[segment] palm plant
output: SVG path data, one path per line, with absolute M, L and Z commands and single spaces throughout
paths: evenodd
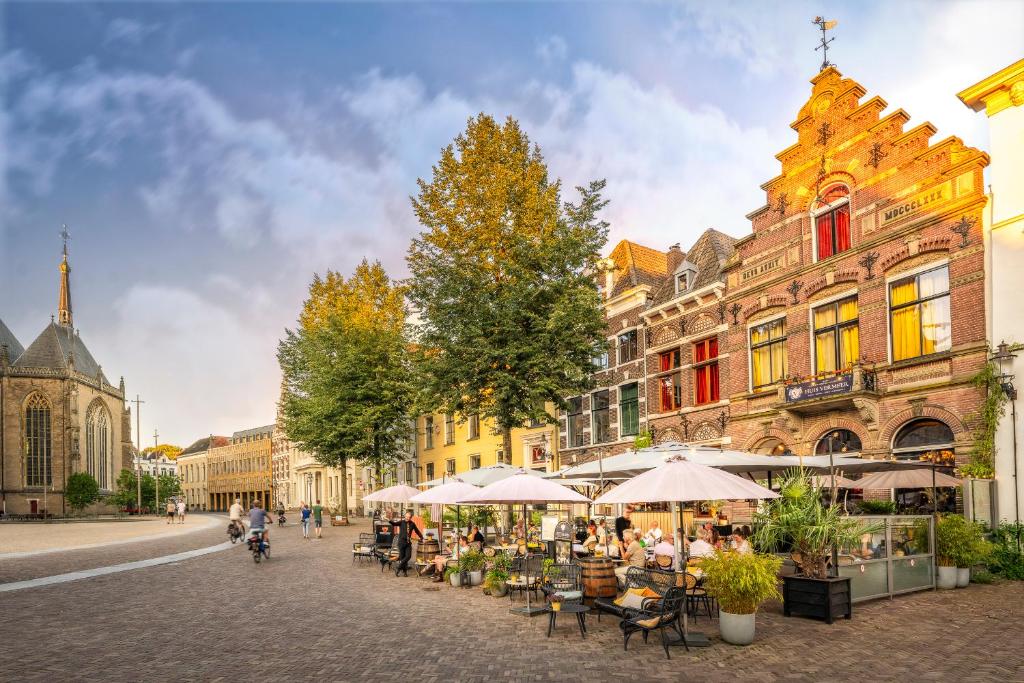
M 827 578 L 828 562 L 833 548 L 855 545 L 863 533 L 872 533 L 882 528 L 880 524 L 865 526 L 861 521 L 844 516 L 841 506 L 833 502 L 827 505 L 822 501 L 821 490 L 815 487 L 807 474 L 802 470 L 791 470 L 784 475 L 780 490 L 781 497 L 766 502 L 764 508 L 755 515 L 754 543 L 761 549 L 774 551 L 783 548 L 787 542 L 791 544 L 795 559 L 804 575 L 810 578 Z

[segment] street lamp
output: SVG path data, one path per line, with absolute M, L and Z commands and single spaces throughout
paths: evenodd
M 1011 409 L 1011 427 L 1013 450 L 1013 468 L 1015 511 L 1015 518 L 1017 534 L 1018 552 L 1021 546 L 1020 530 L 1020 511 L 1016 422 L 1017 424 L 1016 407 L 1017 392 L 1013 383 L 1015 376 L 1012 370 L 1013 362 L 1016 357 L 1015 348 L 1002 341 L 997 347 L 996 352 L 992 354 L 991 358 L 998 366 L 1000 373 L 998 377 L 1000 388 L 1010 403 Z

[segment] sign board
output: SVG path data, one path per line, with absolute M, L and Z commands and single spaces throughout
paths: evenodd
M 793 402 L 825 397 L 850 392 L 853 385 L 853 378 L 850 372 L 825 379 L 803 382 L 790 385 L 785 388 L 785 397 L 787 402 Z
M 951 191 L 951 181 L 946 182 L 932 187 L 882 209 L 880 226 L 884 227 L 917 214 L 929 212 L 952 198 Z
M 541 541 L 555 541 L 555 529 L 559 521 L 559 517 L 556 515 L 544 515 L 541 519 Z

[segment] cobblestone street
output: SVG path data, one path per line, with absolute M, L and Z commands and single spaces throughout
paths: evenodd
M 351 541 L 365 523 L 353 528 L 325 528 L 323 541 L 302 541 L 298 527 L 274 528 L 272 560 L 256 566 L 240 546 L 187 561 L 43 587 L 0 594 L 0 604 L 11 628 L 0 644 L 5 680 L 234 680 L 253 675 L 262 680 L 379 680 L 400 674 L 403 679 L 423 681 L 546 680 L 810 680 L 1023 680 L 1024 664 L 1019 638 L 1024 628 L 1024 583 L 1007 583 L 942 593 L 925 593 L 857 606 L 853 620 L 829 626 L 809 620 L 782 617 L 776 604 L 758 616 L 758 640 L 747 649 L 726 645 L 717 639 L 717 625 L 701 620 L 696 627 L 712 636 L 713 646 L 702 651 L 674 649 L 671 661 L 665 660 L 659 647 L 634 638 L 625 654 L 615 620 L 589 618 L 586 641 L 566 619 L 548 639 L 545 618 L 528 619 L 508 613 L 509 601 L 446 586 L 438 590 L 424 579 L 396 577 L 368 564 L 351 563 Z M 97 566 L 95 551 L 79 551 L 0 563 L 5 582 L 40 576 L 42 562 L 55 574 Z M 136 543 L 105 551 L 109 564 L 220 543 L 224 536 L 219 526 L 160 544 Z

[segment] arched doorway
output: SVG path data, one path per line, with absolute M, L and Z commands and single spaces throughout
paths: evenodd
M 955 463 L 954 451 L 955 439 L 952 429 L 942 421 L 930 417 L 912 420 L 904 425 L 895 433 L 892 444 L 892 455 L 899 460 L 912 460 L 930 463 L 936 467 L 936 471 L 951 475 L 954 471 Z M 926 514 L 932 511 L 932 490 L 927 488 L 919 489 L 902 489 L 895 492 L 895 498 L 899 512 L 910 512 Z M 939 512 L 956 512 L 956 488 L 941 487 L 935 490 L 936 506 Z
M 780 439 L 773 437 L 769 437 L 758 443 L 751 451 L 756 454 L 772 456 L 787 455 L 791 455 L 792 451 Z
M 828 455 L 830 451 L 834 454 L 850 454 L 859 453 L 862 449 L 862 445 L 860 437 L 853 431 L 846 429 L 835 429 L 821 435 L 818 440 L 814 451 L 815 455 Z

